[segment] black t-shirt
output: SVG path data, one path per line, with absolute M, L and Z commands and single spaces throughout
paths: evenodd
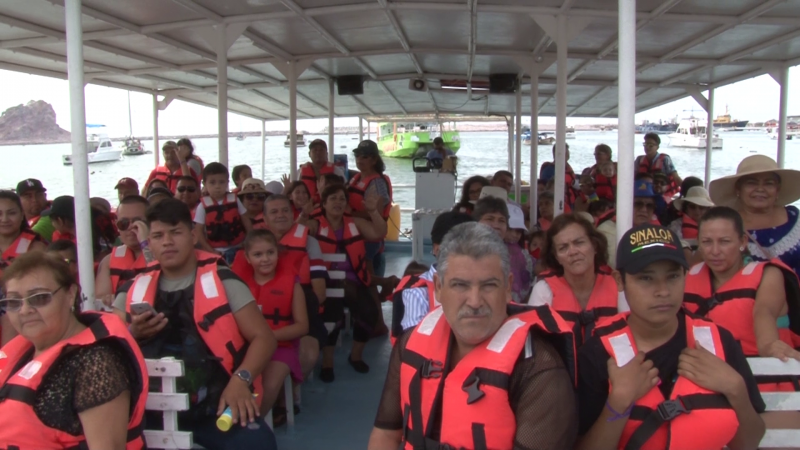
M 578 365 L 579 435 L 585 435 L 591 428 L 602 412 L 609 394 L 609 381 L 607 362 L 610 357 L 599 337 L 591 337 L 578 351 Z M 652 361 L 658 370 L 661 383 L 659 387 L 664 397 L 668 399 L 677 377 L 678 359 L 680 354 L 687 346 L 686 321 L 682 311 L 679 315 L 679 326 L 674 336 L 663 345 L 646 353 L 646 359 Z M 718 326 L 721 342 L 727 363 L 737 371 L 744 379 L 752 405 L 757 413 L 763 413 L 766 407 L 760 394 L 757 383 L 739 343 L 728 330 Z

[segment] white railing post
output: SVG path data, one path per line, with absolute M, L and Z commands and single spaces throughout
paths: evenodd
M 707 189 L 710 183 L 711 173 L 712 156 L 714 132 L 713 124 L 714 104 L 714 94 L 715 90 L 712 86 L 708 91 L 707 112 L 706 144 L 705 155 L 705 161 L 704 184 Z
M 539 88 L 538 83 L 538 75 L 531 74 L 531 89 L 530 93 L 531 101 L 531 139 L 530 162 L 530 191 L 529 195 L 530 207 L 530 219 L 531 223 L 535 223 L 538 206 L 538 114 L 538 92 Z
M 228 47 L 226 26 L 220 23 L 219 28 L 217 59 L 217 92 L 218 114 L 218 154 L 219 162 L 227 167 L 228 165 L 228 132 L 227 109 L 228 96 L 227 87 L 228 83 L 227 76 L 227 51 Z
M 156 168 L 160 165 L 160 156 L 161 150 L 159 144 L 159 108 L 158 97 L 156 93 L 152 94 L 153 112 L 153 146 L 154 162 Z
M 292 61 L 288 63 L 288 72 L 287 70 L 289 84 L 290 128 L 290 176 L 291 180 L 298 180 L 297 145 L 297 78 L 296 63 Z
M 557 106 L 556 129 L 556 151 L 555 155 L 554 216 L 562 214 L 565 209 L 565 199 L 566 149 L 567 78 L 568 74 L 568 66 L 567 51 L 568 39 L 567 18 L 566 14 L 559 14 L 557 21 L 557 79 L 556 102 Z
M 779 69 L 779 74 L 780 94 L 778 134 L 777 161 L 780 168 L 784 168 L 785 158 L 786 136 L 787 115 L 788 103 L 789 77 L 789 69 L 788 65 Z
M 332 77 L 329 81 L 329 97 L 328 120 L 328 140 L 327 144 L 328 148 L 328 157 L 329 161 L 333 162 L 334 152 L 334 105 L 335 101 L 334 90 L 334 81 Z
M 261 180 L 266 182 L 266 177 L 265 173 L 266 167 L 266 146 L 265 141 L 266 137 L 265 122 L 266 122 L 263 118 L 261 121 L 261 157 L 262 155 L 261 162 Z
M 636 81 L 636 0 L 619 0 L 619 51 L 618 114 L 618 179 L 616 213 L 616 235 L 619 240 L 633 224 L 633 193 L 635 121 Z M 616 242 L 609 242 L 609 245 L 616 245 Z
M 514 177 L 515 185 L 514 187 L 515 201 L 521 204 L 521 170 L 522 162 L 521 164 L 522 130 L 521 120 L 522 114 L 522 97 L 521 76 L 518 80 L 518 83 L 516 95 L 516 118 L 515 127 L 516 131 L 515 146 L 515 164 Z

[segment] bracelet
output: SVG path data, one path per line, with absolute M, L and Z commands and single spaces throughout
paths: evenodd
M 633 406 L 632 404 L 625 410 L 621 414 L 613 409 L 607 399 L 605 406 L 613 415 L 611 418 L 607 419 L 607 422 L 611 422 L 619 420 L 630 416 Z
M 149 245 L 149 241 L 150 240 L 146 239 L 140 242 L 139 243 L 140 249 L 143 249 L 148 247 Z

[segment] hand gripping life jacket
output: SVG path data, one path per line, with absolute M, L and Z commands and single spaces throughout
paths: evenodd
M 588 338 L 592 335 L 592 331 L 600 318 L 613 316 L 618 313 L 618 290 L 616 282 L 608 272 L 602 270 L 597 272 L 593 289 L 585 309 L 582 309 L 571 288 L 565 278 L 550 271 L 541 274 L 540 278 L 546 282 L 552 291 L 552 307 L 572 327 L 578 347 Z
M 205 196 L 202 200 L 206 212 L 205 223 L 208 243 L 214 248 L 236 246 L 245 240 L 246 232 L 238 208 L 238 201 L 235 194 L 228 193 L 220 205 L 209 196 Z
M 296 274 L 292 267 L 283 263 L 279 262 L 274 278 L 263 285 L 259 285 L 255 279 L 253 269 L 239 275 L 248 287 L 256 300 L 257 304 L 269 326 L 273 331 L 283 328 L 294 323 L 293 312 L 293 297 Z M 278 347 L 292 347 L 292 341 L 278 341 Z
M 402 278 L 392 294 L 391 299 L 393 307 L 391 334 L 390 340 L 393 346 L 398 337 L 403 334 L 402 321 L 405 311 L 405 306 L 403 300 L 403 292 L 408 289 L 422 288 L 426 289 L 427 294 L 429 311 L 433 310 L 441 304 L 435 299 L 435 291 L 433 282 L 422 278 L 418 275 L 407 275 Z
M 44 242 L 40 236 L 34 232 L 29 230 L 24 230 L 20 234 L 4 252 L 0 256 L 0 275 L 2 274 L 2 270 L 8 267 L 13 261 L 15 259 L 25 253 L 27 253 L 31 245 L 35 242 Z
M 319 203 L 320 199 L 317 189 L 317 183 L 318 177 L 331 173 L 335 173 L 335 167 L 333 163 L 329 162 L 322 166 L 318 175 L 315 171 L 313 166 L 310 162 L 301 166 L 300 176 L 300 180 L 305 184 L 310 195 L 311 200 L 315 203 Z
M 109 257 L 109 265 L 112 288 L 112 292 L 116 293 L 118 287 L 122 284 L 135 278 L 138 274 L 150 271 L 159 270 L 160 266 L 156 263 L 148 266 L 142 253 L 137 257 L 134 256 L 134 252 L 125 245 L 121 245 L 114 248 Z
M 669 450 L 700 450 L 721 449 L 727 445 L 737 432 L 739 423 L 735 412 L 724 395 L 700 387 L 682 376 L 678 376 L 669 398 L 665 399 L 658 386 L 653 387 L 648 393 L 634 403 L 618 444 L 618 449 Z M 623 313 L 614 318 L 604 320 L 605 326 L 598 327 L 595 331 L 609 355 L 615 359 L 618 366 L 625 366 L 637 353 L 636 343 L 627 323 L 628 313 Z M 688 348 L 694 348 L 696 340 L 707 350 L 725 361 L 725 355 L 716 324 L 684 315 L 686 323 L 687 341 Z
M 37 391 L 51 368 L 70 347 L 88 346 L 107 339 L 113 339 L 123 347 L 127 356 L 136 368 L 135 379 L 131 380 L 131 397 L 132 413 L 129 419 L 126 450 L 143 449 L 142 422 L 149 384 L 147 369 L 139 347 L 127 329 L 126 324 L 115 315 L 108 313 L 87 312 L 80 315 L 79 320 L 88 327 L 69 339 L 60 341 L 34 358 L 22 367 L 17 367 L 32 349 L 32 344 L 22 336 L 17 336 L 3 347 L 0 358 L 5 359 L 5 368 L 0 375 L 0 447 L 7 449 L 86 449 L 85 435 L 76 436 L 44 425 L 37 416 L 33 408 Z
M 194 320 L 197 332 L 213 355 L 219 359 L 221 365 L 228 375 L 232 375 L 245 356 L 248 343 L 241 334 L 230 307 L 224 287 L 217 273 L 217 265 L 222 259 L 217 255 L 195 249 L 197 268 L 192 306 Z M 127 292 L 126 305 L 126 313 L 131 314 L 131 304 L 145 302 L 155 306 L 158 289 L 158 280 L 161 270 L 138 275 Z M 253 386 L 258 394 L 262 388 L 260 374 L 254 379 Z
M 610 178 L 606 177 L 598 172 L 595 176 L 595 186 L 596 192 L 599 198 L 605 199 L 613 202 L 615 200 L 615 196 L 617 185 L 617 176 L 615 175 Z
M 365 286 L 369 286 L 371 278 L 366 266 L 366 255 L 365 242 L 354 221 L 349 217 L 343 216 L 343 223 L 344 231 L 343 240 L 339 241 L 336 237 L 335 232 L 324 215 L 317 219 L 319 223 L 316 237 L 324 254 L 340 253 L 339 249 L 343 247 L 352 266 L 354 271 Z
M 510 315 L 493 337 L 485 340 L 461 359 L 449 373 L 442 373 L 449 365 L 451 330 L 441 308 L 433 309 L 411 333 L 405 348 L 401 352 L 400 387 L 403 416 L 403 448 L 408 450 L 425 449 L 513 449 L 516 430 L 516 420 L 509 402 L 509 381 L 514 368 L 527 343 L 532 328 L 549 335 L 559 336 L 560 347 L 559 351 L 574 381 L 574 344 L 569 326 L 547 306 L 531 307 L 510 306 Z M 438 401 L 441 402 L 441 429 L 438 443 L 431 438 L 434 432 L 431 428 Z
M 383 178 L 387 184 L 389 195 L 389 200 L 386 204 L 381 214 L 384 219 L 388 218 L 392 206 L 393 192 L 391 180 L 387 175 L 379 174 L 374 174 L 363 178 L 359 172 L 351 180 L 347 188 L 349 205 L 353 211 L 365 211 L 364 200 L 366 191 L 372 181 L 378 178 Z
M 666 155 L 658 152 L 656 156 L 652 162 L 644 154 L 637 157 L 634 164 L 638 173 L 643 174 L 664 173 L 664 163 Z M 664 195 L 672 196 L 679 192 L 680 188 L 674 178 L 672 173 L 666 174 L 668 179 L 668 184 Z
M 759 356 L 754 329 L 753 309 L 757 292 L 762 280 L 764 270 L 768 265 L 780 268 L 784 278 L 790 328 L 778 330 L 781 340 L 794 347 L 792 334 L 800 334 L 800 283 L 794 271 L 779 260 L 775 259 L 768 262 L 751 262 L 713 293 L 710 269 L 703 262 L 693 266 L 687 274 L 683 305 L 691 312 L 711 320 L 730 331 L 736 339 L 740 341 L 744 354 L 748 356 Z
M 170 169 L 164 165 L 154 168 L 149 178 L 150 182 L 154 180 L 159 180 L 167 184 L 168 188 L 172 193 L 176 192 L 178 182 L 184 175 L 181 168 L 179 168 L 174 172 L 170 171 Z M 190 174 L 187 175 L 196 179 L 199 177 L 190 170 Z

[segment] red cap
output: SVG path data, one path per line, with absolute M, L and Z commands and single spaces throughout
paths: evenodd
M 126 188 L 130 188 L 138 190 L 138 184 L 134 179 L 125 177 L 119 180 L 117 184 L 114 189 Z

